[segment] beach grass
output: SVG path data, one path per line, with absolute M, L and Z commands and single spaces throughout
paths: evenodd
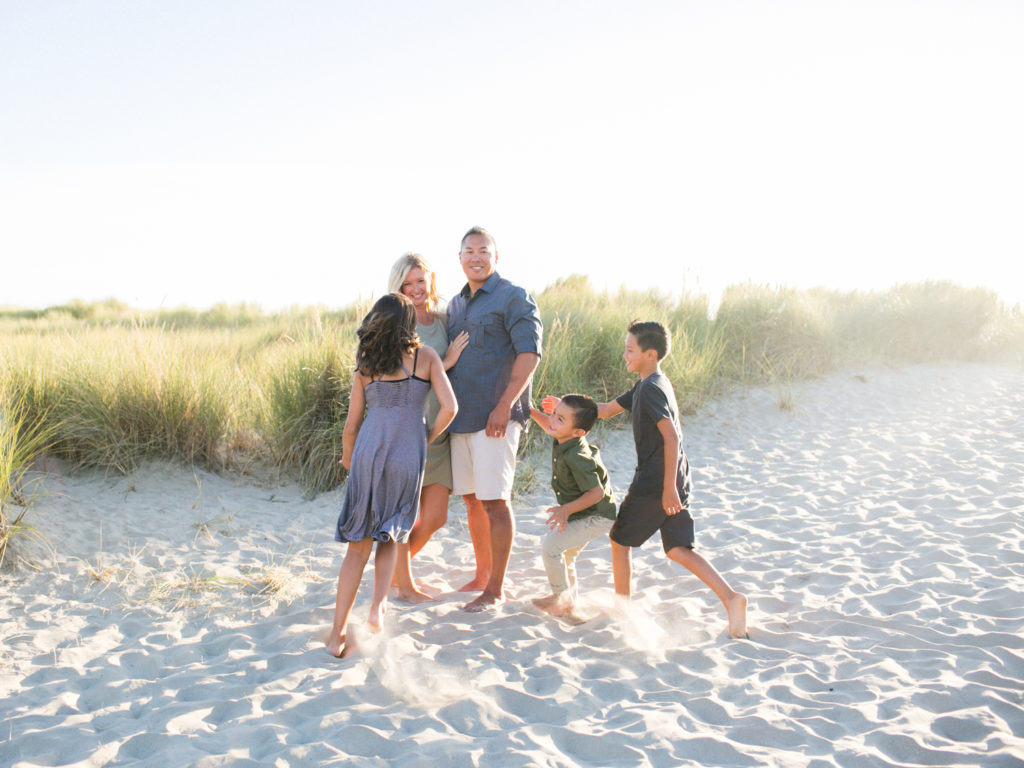
M 27 517 L 35 496 L 31 483 L 27 482 L 27 476 L 35 462 L 50 446 L 59 424 L 47 418 L 45 413 L 34 413 L 29 409 L 25 396 L 7 389 L 0 381 L 0 569 L 6 564 L 9 545 L 18 537 L 43 539 L 42 534 L 30 524 Z
M 31 435 L 45 433 L 48 450 L 74 468 L 129 473 L 146 460 L 166 460 L 217 470 L 267 465 L 298 478 L 311 493 L 337 487 L 345 478 L 338 462 L 354 362 L 355 330 L 368 305 L 360 302 L 335 311 L 313 307 L 266 314 L 253 305 L 140 312 L 115 301 L 91 303 L 76 302 L 43 310 L 0 310 L 0 383 L 8 403 L 18 403 L 22 463 L 44 446 Z M 597 291 L 584 276 L 571 276 L 535 293 L 545 326 L 544 353 L 533 382 L 536 396 L 582 392 L 606 401 L 632 385 L 621 358 L 626 329 L 632 320 L 660 320 L 672 331 L 672 350 L 663 367 L 673 382 L 682 414 L 691 414 L 716 395 L 734 388 L 768 384 L 777 389 L 780 408 L 794 408 L 792 383 L 850 365 L 962 360 L 1024 362 L 1024 318 L 1019 307 L 1007 308 L 993 292 L 934 282 L 895 286 L 882 292 L 846 292 L 741 284 L 728 287 L 712 316 L 708 297 L 690 292 Z M 531 429 L 524 452 L 537 446 L 541 433 Z M 25 432 L 30 423 L 42 431 Z

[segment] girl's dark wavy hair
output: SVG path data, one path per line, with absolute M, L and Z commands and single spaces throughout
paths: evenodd
M 400 367 L 403 356 L 412 352 L 420 343 L 416 330 L 416 314 L 414 305 L 408 297 L 398 293 L 389 293 L 380 298 L 365 317 L 357 330 L 358 344 L 356 356 L 356 366 L 359 372 L 371 378 L 391 373 Z

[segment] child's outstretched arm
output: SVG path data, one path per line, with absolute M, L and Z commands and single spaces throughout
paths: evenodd
M 626 411 L 617 401 L 613 400 L 613 401 L 602 403 L 598 403 L 598 418 L 610 418 Z
M 432 388 L 438 399 L 440 407 L 436 418 L 430 428 L 428 439 L 428 445 L 442 434 L 454 418 L 458 410 L 457 402 L 449 380 L 445 372 L 444 363 L 434 350 L 428 347 L 422 347 L 421 350 L 430 361 L 430 368 L 429 375 Z
M 343 453 L 340 462 L 347 471 L 351 468 L 351 461 L 356 438 L 364 418 L 365 405 L 364 380 L 362 374 L 357 372 L 353 378 L 348 410 L 342 438 Z
M 547 413 L 541 411 L 531 406 L 530 411 L 530 415 L 533 421 L 539 425 L 543 429 L 547 432 L 550 426 L 550 418 Z M 545 398 L 545 404 L 549 398 Z
M 608 418 L 619 414 L 627 410 L 614 400 L 613 401 L 602 403 L 597 403 L 599 418 Z M 542 406 L 544 413 L 551 414 L 557 406 L 561 402 L 561 398 L 549 395 L 543 399 Z
M 664 442 L 664 474 L 662 503 L 666 513 L 671 516 L 676 514 L 682 510 L 682 504 L 676 484 L 676 478 L 680 457 L 680 448 L 678 435 L 672 421 L 668 418 L 663 418 L 656 423 Z

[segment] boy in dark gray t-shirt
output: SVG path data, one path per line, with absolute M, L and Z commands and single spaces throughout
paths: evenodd
M 727 611 L 729 634 L 735 637 L 746 637 L 746 597 L 732 588 L 710 563 L 694 550 L 694 526 L 689 511 L 690 476 L 688 463 L 682 447 L 682 435 L 673 387 L 659 366 L 670 350 L 670 335 L 666 326 L 657 322 L 635 322 L 629 326 L 623 357 L 628 371 L 641 377 L 630 390 L 610 402 L 598 404 L 598 417 L 607 418 L 628 410 L 631 415 L 638 465 L 626 496 L 621 504 L 611 534 L 615 594 L 629 600 L 631 578 L 631 548 L 640 546 L 660 530 L 664 552 L 669 558 L 686 568 L 714 591 Z

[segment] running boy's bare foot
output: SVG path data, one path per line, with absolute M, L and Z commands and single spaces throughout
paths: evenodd
M 492 606 L 498 605 L 504 602 L 504 597 L 490 593 L 485 591 L 472 601 L 464 606 L 462 610 L 470 613 L 481 612 Z
M 629 618 L 631 610 L 631 601 L 629 596 L 616 594 L 611 605 L 603 613 L 613 619 L 621 621 Z
M 566 592 L 552 594 L 546 597 L 533 599 L 532 601 L 535 606 L 541 610 L 555 617 L 560 617 L 573 610 L 573 602 Z
M 746 614 L 747 600 L 746 596 L 740 593 L 735 593 L 725 604 L 728 616 L 729 622 L 728 630 L 730 635 L 735 638 L 747 638 Z
M 486 587 L 489 580 L 489 574 L 478 574 L 475 578 L 458 589 L 459 592 L 474 592 L 482 590 Z

